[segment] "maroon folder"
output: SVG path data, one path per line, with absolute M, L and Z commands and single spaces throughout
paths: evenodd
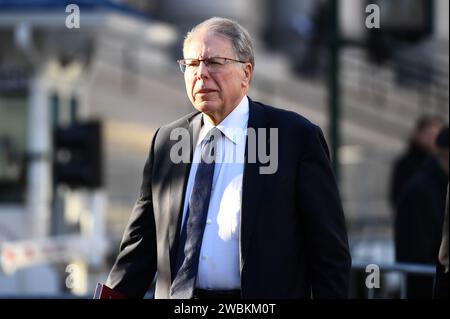
M 93 299 L 126 299 L 125 295 L 103 284 L 99 283 L 97 283 Z

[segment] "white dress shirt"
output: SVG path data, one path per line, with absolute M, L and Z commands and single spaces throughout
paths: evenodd
M 223 133 L 217 144 L 216 160 L 210 200 L 200 254 L 198 273 L 196 287 L 204 289 L 240 289 L 240 281 L 239 240 L 242 191 L 242 183 L 244 164 L 246 135 L 249 113 L 249 102 L 246 95 L 234 110 L 223 120 L 216 127 Z M 203 117 L 203 124 L 197 140 L 185 195 L 183 213 L 183 224 L 186 216 L 188 204 L 201 155 L 201 144 L 207 133 L 215 126 Z

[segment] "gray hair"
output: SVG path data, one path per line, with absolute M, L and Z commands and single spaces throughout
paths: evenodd
M 218 17 L 214 17 L 200 23 L 193 28 L 186 34 L 183 45 L 183 50 L 188 46 L 193 34 L 200 30 L 204 29 L 217 35 L 222 36 L 230 40 L 237 56 L 239 60 L 251 63 L 254 68 L 255 63 L 253 45 L 252 40 L 247 30 L 234 20 Z

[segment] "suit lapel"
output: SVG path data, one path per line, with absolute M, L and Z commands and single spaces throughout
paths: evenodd
M 169 219 L 169 238 L 170 260 L 171 268 L 175 264 L 175 260 L 178 243 L 179 223 L 180 224 L 186 188 L 196 142 L 201 128 L 201 115 L 199 113 L 193 117 L 191 121 L 186 121 L 185 125 L 179 127 L 189 129 L 190 143 L 190 159 L 189 163 L 185 163 L 173 164 L 173 167 L 171 171 L 170 190 L 170 206 L 169 210 L 170 214 Z
M 256 220 L 258 216 L 259 204 L 261 201 L 261 192 L 264 186 L 264 179 L 260 178 L 259 173 L 259 163 L 256 155 L 256 163 L 251 163 L 251 156 L 249 159 L 248 152 L 257 152 L 256 145 L 251 145 L 249 150 L 249 146 L 248 133 L 247 135 L 245 157 L 245 163 L 244 167 L 241 214 L 240 254 L 241 268 L 241 272 L 245 262 L 247 253 Z M 254 130 L 256 133 L 256 141 L 258 141 L 258 128 L 265 128 L 267 124 L 263 108 L 249 99 L 249 111 L 248 130 Z M 256 147 L 252 150 L 251 148 Z

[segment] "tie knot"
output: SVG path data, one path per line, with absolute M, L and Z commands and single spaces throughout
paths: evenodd
M 217 127 L 213 127 L 207 134 L 204 140 L 204 143 L 207 144 L 213 142 L 217 143 L 222 134 L 222 133 Z
M 212 163 L 215 159 L 217 152 L 216 147 L 217 149 L 219 139 L 222 133 L 217 127 L 213 127 L 207 134 L 203 141 L 202 150 L 202 161 L 208 164 Z

